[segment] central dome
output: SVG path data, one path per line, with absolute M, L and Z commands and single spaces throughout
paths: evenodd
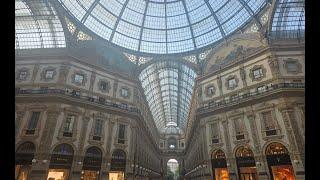
M 102 38 L 112 43 L 130 50 L 146 53 L 159 54 L 169 54 L 186 52 L 195 50 L 212 44 L 220 40 L 234 32 L 243 26 L 259 13 L 266 4 L 266 0 L 76 0 L 59 0 L 60 3 L 68 13 L 77 23 L 85 26 L 88 30 Z

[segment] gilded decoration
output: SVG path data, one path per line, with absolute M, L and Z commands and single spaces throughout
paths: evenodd
M 236 75 L 231 75 L 227 77 L 225 83 L 226 88 L 229 90 L 234 90 L 237 86 L 238 88 L 238 84 L 239 80 Z M 235 85 L 230 87 L 229 84 L 229 80 L 233 80 L 231 79 L 235 79 Z
M 16 73 L 16 81 L 19 82 L 26 81 L 29 76 L 30 76 L 30 72 L 29 68 L 24 67 L 19 69 L 18 69 Z
M 289 58 L 284 60 L 283 59 L 284 63 L 283 65 L 287 72 L 287 73 L 294 74 L 302 73 L 302 65 L 300 64 L 298 59 L 295 59 Z M 294 63 L 296 67 L 294 70 L 290 70 L 289 65 L 290 63 Z
M 123 85 L 120 89 L 120 96 L 126 99 L 129 99 L 131 95 L 130 89 L 128 87 L 124 86 Z M 128 93 L 125 94 L 121 92 L 125 91 Z
M 215 95 L 216 91 L 216 89 L 214 85 L 215 84 L 208 84 L 205 89 L 205 93 L 207 97 L 211 97 Z
M 108 80 L 104 79 L 100 79 L 98 83 L 98 87 L 101 92 L 105 93 L 109 93 L 110 89 L 111 89 L 110 82 Z M 106 84 L 106 88 L 104 90 L 102 87 L 102 83 L 105 83 Z
M 43 69 L 40 75 L 41 79 L 42 80 L 47 81 L 45 82 L 53 80 L 56 74 L 57 74 L 56 69 L 55 67 L 50 66 L 48 67 L 43 68 Z M 46 76 L 47 72 L 48 71 L 53 71 L 52 76 L 53 77 L 48 77 Z
M 250 77 L 252 81 L 260 81 L 264 78 L 266 77 L 266 68 L 262 65 L 256 65 L 251 69 L 250 70 L 249 77 Z M 262 73 L 259 77 L 254 77 L 254 71 L 260 69 L 261 67 Z
M 71 77 L 72 79 L 72 83 L 73 83 L 79 86 L 85 86 L 85 85 L 87 81 L 87 74 L 80 70 L 77 70 L 76 72 L 75 70 Z M 76 75 L 82 75 L 83 77 L 83 78 L 82 82 L 77 82 L 75 79 Z

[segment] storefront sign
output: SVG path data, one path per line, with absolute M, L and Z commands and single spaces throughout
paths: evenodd
M 96 171 L 100 170 L 102 160 L 101 158 L 85 157 L 84 160 L 83 165 L 83 169 L 86 170 L 98 170 Z
M 50 167 L 51 168 L 70 168 L 72 164 L 73 158 L 73 156 L 68 155 L 64 155 L 54 154 L 51 156 Z
M 212 166 L 212 168 L 226 168 L 227 167 L 226 162 L 226 160 L 224 159 L 213 159 L 211 160 Z
M 253 157 L 237 157 L 236 159 L 238 167 L 252 167 L 256 166 L 255 163 L 255 161 Z
M 278 155 L 267 155 L 267 161 L 269 166 L 282 165 L 291 165 L 291 163 L 290 156 L 287 154 L 280 154 Z
M 18 165 L 31 165 L 32 163 L 32 159 L 34 158 L 34 154 L 32 153 L 17 153 L 15 156 L 15 164 Z

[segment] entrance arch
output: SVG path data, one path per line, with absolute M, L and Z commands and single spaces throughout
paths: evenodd
M 65 180 L 69 179 L 71 166 L 72 166 L 74 151 L 71 145 L 64 143 L 63 144 L 57 145 L 54 149 L 52 153 L 50 162 L 49 167 L 48 175 L 47 180 L 58 179 Z
M 30 172 L 32 163 L 32 159 L 34 158 L 35 149 L 35 145 L 31 142 L 24 142 L 18 147 L 16 152 L 15 155 L 15 178 L 24 180 L 28 179 L 28 176 Z
M 112 154 L 111 165 L 109 175 L 109 180 L 124 180 L 125 176 L 126 162 L 126 154 L 123 150 L 119 149 L 116 149 Z
M 294 172 L 291 161 L 289 153 L 286 147 L 282 144 L 278 142 L 272 142 L 274 143 L 270 143 L 266 148 L 266 152 L 265 150 L 269 171 L 271 176 L 271 180 L 278 179 L 284 179 L 293 180 L 295 179 Z
M 252 151 L 249 147 L 243 146 L 239 146 L 241 147 L 238 147 L 235 154 L 236 158 L 237 168 L 240 180 L 244 180 L 248 179 L 253 180 L 257 180 L 258 178 L 258 176 L 255 162 L 254 155 Z
M 85 156 L 83 161 L 82 174 L 82 178 L 80 179 L 89 180 L 98 179 L 100 172 L 102 160 L 102 153 L 100 149 L 100 148 L 94 146 L 89 148 L 88 148 L 85 154 Z
M 213 178 L 216 180 L 229 180 L 229 173 L 227 167 L 226 156 L 224 152 L 220 149 L 216 149 L 218 150 L 213 151 L 211 155 L 211 160 L 212 168 Z
M 169 159 L 167 162 L 167 172 L 166 179 L 171 180 L 177 180 L 180 174 L 179 167 L 179 162 L 175 159 Z

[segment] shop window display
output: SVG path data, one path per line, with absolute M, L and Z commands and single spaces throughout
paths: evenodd
M 69 170 L 67 169 L 49 169 L 47 180 L 67 180 L 69 176 Z
M 213 171 L 215 179 L 216 180 L 228 180 L 230 179 L 229 174 L 227 167 L 226 158 L 225 153 L 221 150 L 219 149 L 212 153 L 211 160 Z

